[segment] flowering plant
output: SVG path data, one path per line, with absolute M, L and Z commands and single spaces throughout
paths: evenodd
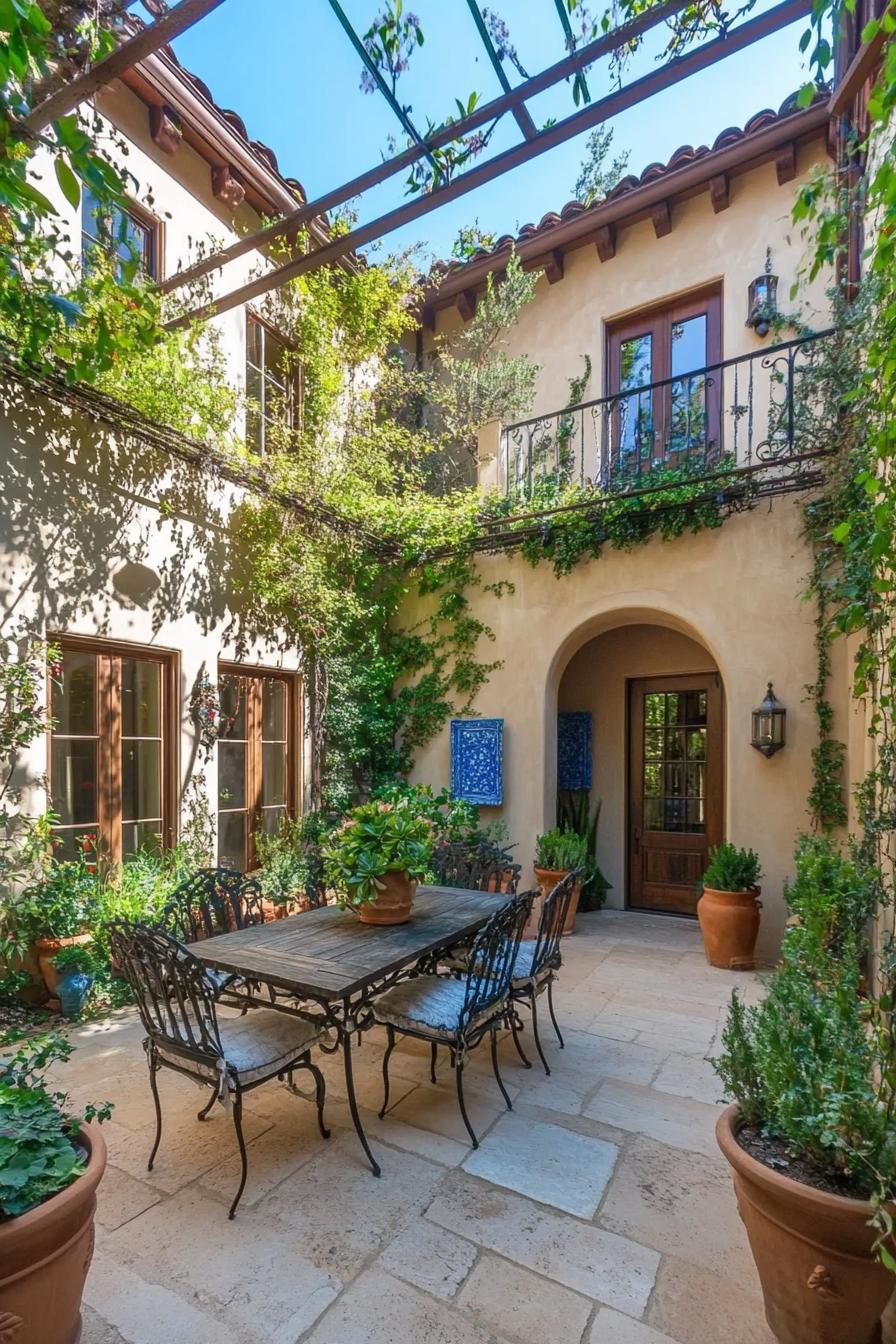
M 221 704 L 217 685 L 212 682 L 207 672 L 203 671 L 197 678 L 192 691 L 190 702 L 191 717 L 199 735 L 200 745 L 208 754 L 213 749 L 220 734 L 221 724 Z
M 86 834 L 78 838 L 76 858 L 69 860 L 51 859 L 43 873 L 18 892 L 10 894 L 3 906 L 0 921 L 0 956 L 7 958 L 23 955 L 34 941 L 45 939 L 62 939 L 82 933 L 95 922 L 101 885 L 97 864 L 96 835 Z
M 328 878 L 342 906 L 373 902 L 384 885 L 381 879 L 388 872 L 406 872 L 411 879 L 419 880 L 426 875 L 433 848 L 435 831 L 431 819 L 416 805 L 414 797 L 404 797 L 391 802 L 381 800 L 360 805 L 349 812 L 324 846 Z

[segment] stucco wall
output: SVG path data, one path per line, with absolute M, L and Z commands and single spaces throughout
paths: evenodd
M 655 540 L 627 553 L 610 550 L 558 580 L 547 563 L 533 569 L 516 556 L 483 557 L 480 565 L 484 581 L 512 579 L 516 591 L 499 599 L 476 589 L 471 594 L 473 610 L 496 631 L 495 645 L 483 640 L 482 657 L 505 659 L 476 699 L 477 713 L 505 718 L 505 803 L 501 809 L 485 809 L 487 816 L 503 816 L 529 880 L 535 835 L 555 821 L 556 771 L 556 716 L 561 678 L 578 651 L 596 636 L 614 629 L 612 678 L 631 675 L 660 648 L 674 672 L 685 657 L 691 672 L 716 664 L 725 691 L 725 828 L 727 839 L 759 850 L 764 868 L 761 955 L 772 958 L 783 926 L 782 885 L 791 870 L 794 839 L 809 823 L 806 800 L 811 781 L 811 751 L 816 739 L 812 710 L 803 692 L 815 675 L 813 610 L 800 596 L 811 558 L 800 536 L 801 502 L 789 497 L 729 520 L 721 528 L 667 542 Z M 768 761 L 750 746 L 750 711 L 762 697 L 769 678 L 787 709 L 787 747 Z M 619 899 L 620 856 L 624 851 L 623 802 L 626 778 L 623 772 L 602 782 L 601 846 Z M 418 756 L 414 779 L 440 785 L 450 778 L 450 743 L 447 729 Z M 848 703 L 845 646 L 833 649 L 832 697 L 840 709 L 836 731 L 847 738 L 854 710 Z M 677 637 L 642 636 L 644 625 L 659 626 Z M 861 734 L 852 737 L 858 751 Z
M 593 788 L 592 805 L 601 800 L 601 815 L 598 834 L 598 861 L 612 887 L 606 903 L 617 908 L 625 907 L 628 753 L 627 724 L 627 680 L 659 675 L 683 675 L 717 670 L 711 656 L 699 643 L 676 630 L 660 626 L 631 624 L 607 631 L 584 644 L 570 660 L 561 677 L 558 692 L 558 710 L 589 711 L 592 715 Z

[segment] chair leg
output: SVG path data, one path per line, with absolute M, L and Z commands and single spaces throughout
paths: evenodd
M 326 1086 L 324 1077 L 319 1068 L 311 1062 L 310 1054 L 306 1053 L 303 1059 L 305 1066 L 311 1073 L 315 1081 L 317 1114 L 319 1129 L 323 1138 L 327 1139 L 331 1136 L 329 1129 L 325 1126 L 324 1115 L 325 1090 Z M 293 1073 L 290 1069 L 290 1079 Z
M 493 1070 L 495 1077 L 506 1104 L 508 1110 L 513 1110 L 511 1100 L 506 1090 L 501 1077 L 498 1064 L 497 1045 L 497 1031 L 493 1027 L 490 1034 L 491 1038 L 491 1055 Z
M 534 988 L 530 993 L 530 1008 L 532 1020 L 532 1024 L 533 1036 L 538 1053 L 546 1073 L 546 1075 L 550 1076 L 551 1071 L 544 1054 L 538 1031 L 536 996 Z
M 387 1032 L 388 1042 L 386 1050 L 383 1057 L 382 1068 L 384 1087 L 384 1098 L 382 1107 L 379 1113 L 379 1117 L 383 1118 L 388 1107 L 389 1093 L 389 1084 L 388 1065 L 389 1059 L 396 1045 L 396 1036 L 394 1027 L 390 1024 L 387 1024 Z
M 434 1040 L 431 1044 L 431 1061 L 430 1076 L 432 1084 L 436 1084 L 437 1080 L 436 1074 L 437 1056 L 437 1044 Z
M 531 1069 L 532 1065 L 525 1054 L 522 1047 L 519 1037 L 519 1025 L 518 1016 L 514 1006 L 509 1015 L 509 1021 L 514 1045 L 518 1055 L 523 1065 L 527 1069 Z
M 560 1031 L 554 1009 L 552 992 L 553 986 L 553 977 L 548 980 L 547 994 L 549 1011 L 552 1023 L 561 1049 L 565 1048 L 564 1041 Z
M 241 1160 L 241 1178 L 237 1192 L 230 1209 L 228 1217 L 232 1221 L 245 1187 L 247 1177 L 248 1159 L 242 1128 L 242 1095 L 238 1089 L 234 1095 L 232 1104 L 234 1124 L 238 1141 Z
M 478 1140 L 472 1127 L 465 1106 L 462 1081 L 463 1069 L 463 1063 L 459 1058 L 455 1058 L 455 1074 L 458 1102 L 463 1121 L 470 1137 L 473 1149 L 478 1149 Z
M 147 1170 L 152 1171 L 155 1158 L 160 1144 L 162 1128 L 162 1114 L 156 1076 L 159 1067 L 154 1052 L 150 1052 L 149 1060 L 150 1084 L 154 1101 L 156 1120 L 156 1131 L 154 1143 L 147 1164 Z
M 199 1121 L 204 1121 L 208 1116 L 212 1109 L 217 1098 L 217 1093 L 213 1085 L 212 1090 L 212 1094 L 208 1102 L 198 1113 L 197 1117 Z

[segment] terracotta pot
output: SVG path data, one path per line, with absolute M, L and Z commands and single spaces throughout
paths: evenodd
M 877 1234 L 867 1225 L 873 1211 L 870 1203 L 816 1190 L 765 1166 L 742 1149 L 735 1138 L 741 1123 L 738 1107 L 732 1104 L 720 1114 L 716 1127 L 717 1142 L 732 1168 L 738 1207 L 760 1278 L 768 1324 L 781 1344 L 877 1344 L 881 1337 L 880 1318 L 893 1291 L 893 1277 L 870 1253 Z
M 63 948 L 73 946 L 82 946 L 93 942 L 93 936 L 89 931 L 81 934 L 59 939 L 49 938 L 35 940 L 35 951 L 41 974 L 50 998 L 58 1001 L 58 987 L 60 972 L 53 963 L 53 957 Z
M 551 870 L 541 869 L 536 866 L 534 870 L 537 881 L 541 890 L 541 900 L 538 904 L 538 913 L 540 917 L 541 904 L 554 888 L 567 874 L 569 870 Z M 575 920 L 581 893 L 581 883 L 577 882 L 574 887 L 568 907 L 562 932 L 563 936 L 575 933 Z M 524 937 L 533 937 L 537 935 L 538 920 L 534 906 L 524 931 Z M 534 931 L 530 934 L 526 932 L 534 918 Z
M 106 1146 L 98 1126 L 91 1124 L 80 1129 L 79 1139 L 90 1154 L 86 1170 L 69 1187 L 29 1212 L 0 1223 L 0 1337 L 18 1344 L 77 1344 L 81 1333 L 80 1307 L 83 1289 L 93 1254 L 96 1189 L 106 1166 Z
M 410 918 L 412 905 L 416 889 L 416 884 L 405 871 L 389 871 L 380 879 L 384 885 L 373 902 L 360 903 L 355 908 L 360 921 L 367 924 L 380 925 L 395 925 L 407 922 Z
M 759 887 L 747 892 L 727 892 L 705 887 L 697 905 L 697 913 L 707 960 L 712 966 L 733 970 L 752 970 L 755 964 L 754 953 L 760 922 Z

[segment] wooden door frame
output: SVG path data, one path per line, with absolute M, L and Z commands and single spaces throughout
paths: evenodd
M 712 802 L 715 835 L 706 824 L 707 846 L 723 842 L 725 837 L 726 761 L 726 738 L 727 710 L 724 684 L 718 669 L 711 668 L 702 672 L 677 674 L 665 673 L 647 677 L 626 677 L 625 738 L 625 779 L 624 890 L 624 909 L 639 913 L 649 913 L 684 918 L 696 918 L 696 916 L 661 909 L 651 910 L 631 903 L 632 861 L 632 846 L 634 825 L 632 792 L 635 773 L 635 763 L 633 747 L 633 702 L 635 689 L 641 685 L 645 690 L 698 689 L 710 678 L 714 679 L 719 692 L 717 708 L 718 768 L 718 788 Z M 708 789 L 705 795 L 708 819 L 710 794 Z M 639 748 L 643 752 L 643 740 Z

